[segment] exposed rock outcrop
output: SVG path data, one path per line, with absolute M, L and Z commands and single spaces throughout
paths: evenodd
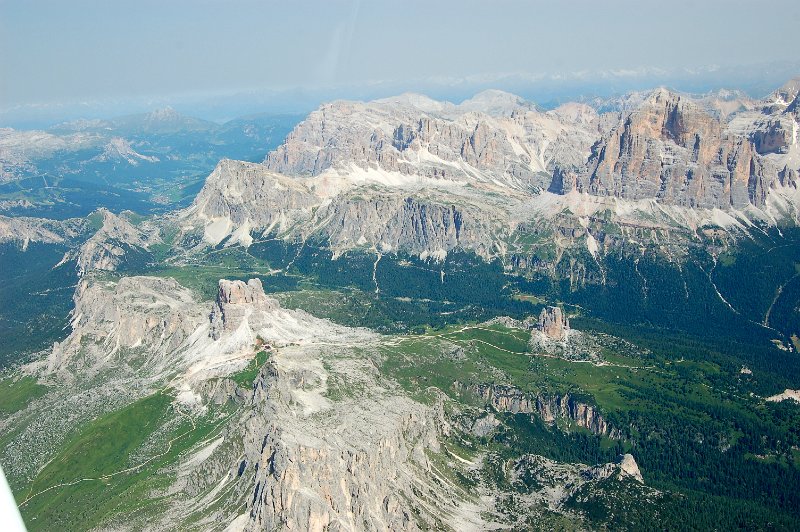
M 328 241 L 334 250 L 362 247 L 374 248 L 380 251 L 401 251 L 412 254 L 441 259 L 454 249 L 472 250 L 480 256 L 488 257 L 495 251 L 492 241 L 504 233 L 503 223 L 492 215 L 490 210 L 475 205 L 467 199 L 445 196 L 439 199 L 424 194 L 417 196 L 401 193 L 360 194 L 355 196 L 344 193 L 316 212 L 315 219 L 320 221 L 318 230 Z M 448 199 L 453 199 L 453 203 L 444 203 Z
M 539 112 L 521 98 L 492 90 L 458 105 L 436 102 L 423 96 L 409 95 L 366 103 L 341 101 L 323 105 L 295 128 L 282 146 L 268 155 L 265 163 L 270 170 L 288 175 L 315 176 L 329 170 L 344 172 L 379 170 L 440 180 L 501 181 L 512 187 L 527 188 L 533 186 L 547 188 L 553 166 L 579 164 L 597 134 L 597 115 L 591 107 L 574 104 L 546 113 Z
M 115 271 L 126 261 L 146 260 L 148 246 L 161 241 L 156 230 L 146 232 L 136 227 L 123 217 L 114 214 L 106 209 L 101 209 L 94 213 L 102 218 L 101 226 L 94 235 L 83 244 L 77 254 L 76 267 L 80 276 L 92 271 Z
M 583 402 L 575 398 L 571 394 L 557 395 L 533 395 L 527 394 L 512 386 L 487 384 L 473 386 L 471 391 L 496 410 L 502 412 L 534 414 L 538 416 L 547 423 L 554 423 L 560 419 L 569 420 L 579 426 L 589 430 L 593 433 L 618 438 L 620 433 L 616 428 L 612 428 L 596 407 Z
M 117 366 L 122 375 L 124 363 L 134 363 L 126 356 L 133 350 L 147 351 L 147 360 L 139 361 L 148 366 L 146 373 L 156 373 L 170 369 L 175 362 L 165 355 L 175 353 L 202 322 L 202 310 L 196 306 L 194 296 L 172 279 L 149 277 L 124 277 L 115 283 L 99 281 L 90 277 L 80 280 L 74 296 L 75 307 L 71 324 L 72 332 L 63 342 L 57 343 L 47 361 L 47 373 L 57 373 L 64 376 L 87 378 L 110 366 Z M 121 363 L 113 357 L 118 356 L 127 352 Z
M 198 217 L 203 222 L 204 238 L 214 246 L 230 236 L 233 241 L 248 245 L 252 242 L 250 231 L 266 232 L 286 230 L 295 220 L 309 218 L 311 206 L 319 204 L 320 200 L 300 182 L 267 170 L 261 165 L 225 159 L 221 161 L 207 179 L 203 188 L 186 214 L 191 217 Z
M 366 103 L 341 101 L 323 105 L 295 128 L 280 147 L 268 155 L 262 165 L 222 160 L 181 220 L 186 246 L 242 243 L 245 247 L 258 238 L 278 236 L 298 243 L 316 239 L 333 248 L 335 256 L 348 249 L 361 248 L 439 257 L 454 249 L 472 250 L 486 258 L 504 255 L 513 269 L 547 269 L 555 275 L 556 263 L 541 264 L 536 238 L 555 236 L 557 246 L 584 247 L 598 264 L 608 250 L 652 244 L 665 254 L 683 256 L 700 231 L 738 235 L 756 222 L 773 224 L 794 218 L 800 199 L 796 192 L 800 155 L 797 139 L 797 96 L 789 85 L 761 103 L 733 93 L 708 94 L 697 98 L 663 89 L 631 96 L 599 113 L 589 106 L 572 103 L 544 113 L 516 96 L 490 91 L 458 105 L 410 94 Z M 602 264 L 590 280 L 579 271 L 577 282 L 603 282 Z
M 538 328 L 548 339 L 559 341 L 564 340 L 568 335 L 570 331 L 569 320 L 560 307 L 552 306 L 548 306 L 540 312 Z
M 787 389 L 783 392 L 766 398 L 767 401 L 774 402 L 779 402 L 783 401 L 788 400 L 794 401 L 800 403 L 800 390 Z
M 632 454 L 625 454 L 620 456 L 616 463 L 610 463 L 599 465 L 583 471 L 582 475 L 585 479 L 592 480 L 602 480 L 614 477 L 618 479 L 631 478 L 643 485 L 644 481 L 637 463 Z
M 632 455 L 623 455 L 615 462 L 593 466 L 560 463 L 537 455 L 527 454 L 510 462 L 507 467 L 508 475 L 506 479 L 512 489 L 503 495 L 503 499 L 509 515 L 528 525 L 538 522 L 535 517 L 544 513 L 569 511 L 565 514 L 574 518 L 576 507 L 590 507 L 595 512 L 604 510 L 611 513 L 622 510 L 620 502 L 626 505 L 632 500 L 642 507 L 650 506 L 654 510 L 662 493 L 644 485 L 640 472 Z M 580 519 L 569 528 L 583 529 L 587 523 L 580 524 Z M 621 489 L 626 497 L 621 499 Z
M 565 191 L 573 187 L 580 191 L 635 200 L 654 198 L 665 203 L 692 207 L 719 208 L 742 207 L 750 204 L 763 205 L 763 199 L 757 190 L 771 186 L 774 175 L 766 173 L 750 140 L 725 132 L 722 124 L 689 98 L 660 88 L 606 136 L 594 146 L 586 168 L 564 187 Z
M 30 217 L 8 217 L 0 215 L 0 243 L 15 242 L 19 243 L 23 249 L 27 249 L 28 245 L 33 242 L 51 244 L 55 243 L 60 244 L 72 245 L 86 237 L 89 229 L 86 219 L 72 219 L 62 221 Z
M 247 321 L 247 325 L 255 330 L 260 330 L 268 325 L 265 313 L 276 309 L 278 305 L 276 301 L 266 296 L 261 282 L 257 277 L 246 282 L 240 281 L 220 280 L 218 294 L 210 315 L 210 330 L 209 335 L 216 340 L 220 338 L 224 332 L 231 332 L 236 330 Z

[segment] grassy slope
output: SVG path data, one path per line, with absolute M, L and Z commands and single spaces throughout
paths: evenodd
M 22 502 L 31 495 L 61 484 L 68 484 L 80 479 L 92 479 L 53 489 L 22 504 L 21 510 L 29 530 L 83 530 L 97 526 L 113 516 L 133 512 L 139 517 L 151 513 L 164 512 L 158 497 L 152 498 L 153 490 L 164 489 L 175 478 L 161 470 L 163 466 L 174 463 L 179 455 L 204 438 L 217 427 L 217 423 L 199 419 L 193 426 L 188 417 L 181 416 L 171 407 L 172 397 L 163 393 L 158 393 L 139 400 L 123 408 L 92 421 L 67 443 L 55 458 L 43 468 L 28 488 L 18 493 L 18 500 Z M 160 439 L 159 450 L 149 461 L 131 458 L 157 431 Z
M 0 415 L 9 415 L 22 409 L 31 401 L 45 394 L 47 390 L 46 386 L 40 385 L 33 377 L 24 377 L 17 380 L 8 379 L 0 381 Z

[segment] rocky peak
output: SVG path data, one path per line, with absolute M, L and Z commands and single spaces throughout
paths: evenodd
M 570 329 L 568 317 L 565 315 L 560 307 L 552 306 L 548 306 L 541 311 L 540 315 L 538 329 L 549 338 L 555 340 L 562 340 L 566 338 Z
M 688 97 L 661 88 L 655 91 L 635 110 L 628 115 L 595 145 L 584 169 L 574 178 L 561 178 L 563 192 L 573 188 L 601 196 L 612 196 L 635 200 L 654 199 L 664 203 L 707 208 L 739 208 L 750 204 L 763 205 L 766 192 L 777 176 L 766 170 L 758 159 L 753 143 L 745 137 L 724 132 L 721 122 Z
M 533 105 L 516 96 L 499 91 L 487 91 L 456 106 L 445 102 L 434 105 L 430 99 L 407 95 L 364 103 L 340 101 L 321 106 L 296 127 L 281 146 L 267 156 L 264 164 L 273 172 L 298 176 L 339 175 L 393 173 L 445 181 L 500 183 L 517 189 L 548 188 L 550 181 L 549 173 L 557 163 L 573 165 L 582 163 L 597 135 L 596 128 L 585 122 L 572 120 L 567 116 L 537 112 Z
M 592 468 L 585 472 L 585 476 L 596 480 L 600 480 L 613 477 L 621 480 L 625 478 L 631 478 L 643 485 L 644 481 L 637 463 L 631 454 L 625 454 L 620 456 L 616 463 L 603 464 Z
M 252 304 L 258 306 L 262 306 L 268 304 L 268 299 L 263 290 L 263 286 L 259 278 L 253 278 L 245 282 L 238 280 L 231 281 L 223 279 L 219 281 L 219 286 L 217 299 L 217 303 L 221 305 L 232 304 Z
M 223 159 L 208 177 L 204 186 L 196 198 L 188 214 L 194 214 L 204 222 L 205 240 L 215 246 L 230 235 L 231 241 L 249 245 L 251 241 L 250 230 L 270 228 L 280 230 L 296 216 L 305 212 L 320 201 L 298 180 L 274 173 L 259 164 Z
M 630 130 L 636 133 L 645 135 L 651 138 L 659 138 L 666 141 L 672 141 L 683 147 L 694 146 L 698 138 L 704 139 L 720 137 L 720 123 L 690 99 L 665 88 L 659 88 L 654 91 L 641 107 L 629 116 Z
M 491 116 L 510 116 L 515 112 L 535 109 L 534 105 L 523 98 L 514 94 L 499 90 L 493 89 L 489 89 L 481 92 L 469 99 L 463 101 L 458 107 L 460 110 L 469 111 L 476 111 L 485 113 Z
M 102 370 L 117 365 L 118 374 L 123 374 L 123 368 L 133 357 L 134 352 L 151 354 L 143 362 L 146 367 L 139 368 L 138 377 L 174 371 L 175 359 L 165 355 L 174 353 L 202 321 L 203 316 L 196 308 L 193 293 L 170 278 L 146 277 L 123 277 L 116 281 L 104 281 L 94 276 L 87 276 L 80 280 L 75 292 L 70 335 L 62 342 L 56 344 L 47 360 L 48 373 L 58 372 L 73 378 L 90 378 Z M 127 352 L 131 357 L 111 356 L 119 352 Z
M 792 79 L 787 82 L 782 86 L 771 94 L 767 99 L 772 101 L 775 105 L 787 106 L 795 102 L 800 94 L 800 76 Z
M 218 295 L 209 317 L 211 324 L 209 335 L 216 340 L 220 338 L 225 331 L 235 331 L 245 322 L 254 330 L 262 329 L 268 322 L 269 317 L 264 313 L 277 309 L 278 303 L 265 295 L 261 281 L 257 277 L 246 282 L 239 280 L 227 280 L 222 278 L 219 282 Z
M 632 455 L 625 453 L 618 462 L 620 467 L 621 473 L 622 475 L 626 475 L 634 478 L 638 481 L 643 483 L 643 478 L 640 471 L 637 463 Z
M 172 121 L 177 120 L 181 118 L 181 116 L 175 109 L 170 106 L 166 106 L 162 108 L 157 109 L 147 114 L 146 117 L 149 120 L 154 122 L 163 121 Z

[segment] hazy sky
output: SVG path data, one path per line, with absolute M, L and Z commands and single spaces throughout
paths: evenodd
M 199 94 L 254 89 L 319 88 L 382 82 L 404 84 L 417 79 L 448 84 L 453 79 L 504 74 L 553 75 L 590 71 L 693 68 L 798 60 L 797 29 L 800 25 L 800 0 L 586 1 L 450 0 L 338 1 L 103 0 L 0 0 L 0 109 L 25 104 L 194 93 Z

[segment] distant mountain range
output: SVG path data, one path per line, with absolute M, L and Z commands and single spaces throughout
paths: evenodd
M 28 130 L 0 129 L 0 212 L 61 218 L 87 214 L 96 208 L 104 206 L 116 209 L 126 203 L 113 198 L 125 197 L 129 207 L 144 213 L 158 211 L 191 199 L 195 191 L 192 186 L 211 170 L 220 158 L 231 157 L 247 160 L 260 160 L 270 149 L 278 144 L 300 117 L 261 115 L 244 117 L 219 124 L 181 115 L 169 107 L 156 111 L 106 120 L 78 120 L 56 125 L 46 130 Z

